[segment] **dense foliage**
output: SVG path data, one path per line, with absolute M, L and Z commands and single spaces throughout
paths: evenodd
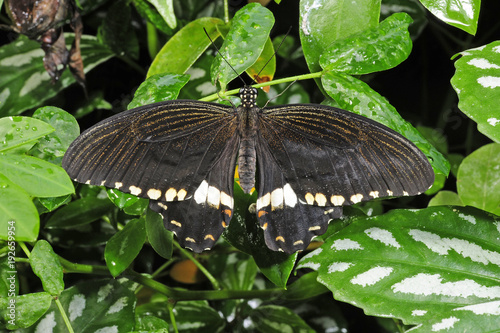
M 275 1 L 266 6 L 233 1 L 78 0 L 84 29 L 80 42 L 86 85 L 84 90 L 67 69 L 55 84 L 45 69 L 40 43 L 11 31 L 0 32 L 0 158 L 0 328 L 22 332 L 236 332 L 407 332 L 500 332 L 500 47 L 498 18 L 499 6 L 495 1 L 465 0 L 362 0 L 354 2 L 327 0 Z M 256 79 L 268 94 L 261 92 L 258 104 L 323 103 L 356 112 L 389 126 L 415 143 L 428 156 L 437 177 L 432 188 L 419 197 L 375 201 L 346 208 L 344 218 L 332 221 L 326 234 L 317 238 L 307 251 L 289 256 L 268 250 L 249 206 L 256 201 L 256 192 L 247 196 L 235 182 L 235 212 L 229 228 L 213 250 L 198 255 L 180 247 L 171 233 L 164 229 L 160 216 L 147 208 L 147 200 L 100 187 L 73 183 L 60 165 L 66 149 L 82 130 L 123 109 L 178 98 L 240 103 L 235 96 L 242 79 L 252 82 L 244 72 Z M 0 23 L 12 25 L 5 8 L 9 1 L 0 0 Z M 74 43 L 74 33 L 64 34 L 66 45 Z M 212 39 L 227 62 L 213 50 Z

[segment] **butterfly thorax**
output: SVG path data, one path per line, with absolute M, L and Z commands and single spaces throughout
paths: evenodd
M 256 151 L 255 147 L 256 143 L 257 127 L 257 122 L 259 109 L 256 105 L 257 91 L 255 88 L 245 87 L 240 90 L 240 96 L 242 103 L 237 109 L 239 120 L 240 148 L 239 147 L 238 167 L 240 184 L 245 193 L 249 193 L 254 186 L 255 182 L 256 158 Z

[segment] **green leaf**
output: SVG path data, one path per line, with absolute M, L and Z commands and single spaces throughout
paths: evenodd
M 117 1 L 114 1 L 107 12 L 106 16 L 98 30 L 98 37 L 101 43 L 109 47 L 116 55 L 123 56 L 128 56 L 134 59 L 137 59 L 139 55 L 139 45 L 137 37 L 131 23 L 131 12 L 130 5 L 124 0 Z
M 500 219 L 471 207 L 432 207 L 421 210 L 394 210 L 382 216 L 353 219 L 349 225 L 332 236 L 318 249 L 303 257 L 297 268 L 312 268 L 318 272 L 318 280 L 332 291 L 335 299 L 353 304 L 363 309 L 369 315 L 401 318 L 405 324 L 419 324 L 432 320 L 436 322 L 447 319 L 450 311 L 461 320 L 465 320 L 465 312 L 458 311 L 461 307 L 471 306 L 489 311 L 498 309 L 488 302 L 500 301 L 500 245 L 498 238 Z M 477 327 L 482 327 L 482 322 L 473 322 Z
M 186 74 L 190 75 L 190 80 L 179 93 L 179 99 L 200 99 L 203 97 L 216 93 L 216 86 L 211 83 L 210 70 L 214 57 L 211 50 L 207 50 L 187 71 Z
M 110 110 L 112 109 L 112 105 L 105 100 L 103 96 L 103 91 L 98 91 L 96 92 L 92 92 L 86 101 L 86 104 L 78 108 L 73 114 L 73 115 L 77 120 L 97 109 Z
M 428 205 L 429 207 L 434 206 L 452 205 L 459 206 L 464 206 L 463 202 L 462 202 L 457 193 L 450 191 L 440 191 L 436 193 L 436 195 L 429 201 Z
M 128 207 L 132 205 L 137 202 L 140 198 L 134 195 L 122 192 L 116 189 L 106 189 L 106 190 L 108 197 L 114 205 L 121 209 Z
M 144 198 L 139 198 L 139 200 L 138 200 L 131 205 L 129 206 L 124 207 L 123 211 L 127 214 L 130 215 L 141 215 L 145 212 L 149 205 L 149 200 Z
M 358 33 L 350 37 L 334 42 L 321 56 L 319 61 L 322 68 L 329 71 L 333 70 L 353 75 L 357 75 L 366 74 L 389 69 L 398 65 L 408 57 L 412 48 L 412 42 L 408 31 L 408 27 L 412 20 L 408 14 L 404 13 L 396 13 L 382 21 L 378 26 Z
M 73 116 L 60 108 L 48 106 L 37 109 L 33 115 L 34 118 L 39 119 L 51 125 L 56 131 L 47 135 L 36 144 L 30 152 L 30 154 L 46 160 L 53 160 L 57 158 L 62 158 L 67 149 L 80 133 L 79 125 Z M 57 162 L 60 166 L 60 161 Z
M 259 306 L 250 313 L 250 318 L 257 330 L 261 332 L 272 333 L 292 332 L 303 333 L 312 333 L 316 332 L 302 319 L 290 309 L 282 306 L 272 305 L 265 305 L 263 306 Z
M 413 21 L 409 26 L 409 30 L 412 40 L 416 40 L 421 34 L 428 22 L 427 17 L 427 12 L 420 3 L 416 0 L 384 0 L 381 4 L 381 11 L 380 15 L 382 20 L 390 16 L 395 13 L 405 12 L 410 15 Z
M 235 183 L 234 190 L 235 205 L 232 219 L 230 224 L 223 236 L 231 245 L 248 254 L 253 256 L 255 262 L 261 271 L 271 282 L 280 287 L 285 288 L 289 277 L 294 266 L 297 257 L 297 253 L 289 255 L 271 250 L 266 246 L 262 229 L 258 225 L 256 214 L 249 212 L 248 207 L 251 203 L 254 203 L 257 197 L 257 192 L 255 191 L 250 195 L 244 193 L 240 186 Z
M 14 116 L 10 117 L 0 118 L 0 152 L 13 153 L 23 153 L 28 150 L 41 138 L 54 131 L 54 128 L 45 122 L 29 117 Z
M 226 264 L 221 277 L 224 288 L 232 290 L 252 290 L 257 272 L 257 266 L 252 258 L 242 253 L 233 253 L 225 257 Z
M 32 293 L 15 297 L 13 298 L 0 297 L 0 324 L 3 324 L 8 330 L 12 330 L 29 327 L 35 323 L 49 308 L 52 302 L 53 297 L 48 292 L 40 292 L 38 293 Z M 15 309 L 14 313 L 9 311 L 13 308 Z M 10 305 L 12 299 L 14 306 Z
M 238 11 L 233 18 L 231 22 L 231 26 L 219 51 L 212 65 L 211 71 L 212 83 L 219 82 L 222 90 L 226 90 L 227 84 L 255 63 L 261 54 L 268 40 L 270 31 L 274 24 L 274 18 L 272 13 L 268 9 L 257 3 L 250 3 Z
M 130 109 L 144 105 L 150 104 L 167 100 L 172 100 L 176 99 L 181 89 L 189 80 L 189 75 L 179 74 L 154 74 L 156 75 L 149 76 L 139 87 L 136 91 L 133 99 L 128 105 L 127 109 Z
M 462 202 L 466 205 L 473 206 L 495 214 L 500 215 L 500 144 L 498 143 L 493 143 L 482 147 L 472 153 L 464 159 L 459 168 L 457 178 L 457 192 Z
M 461 53 L 461 58 L 455 62 L 456 71 L 450 82 L 459 96 L 459 100 L 458 108 L 478 124 L 478 130 L 495 142 L 500 143 L 500 107 L 498 101 L 500 97 L 500 41 L 496 41 L 481 47 L 465 51 Z
M 40 240 L 36 242 L 29 258 L 30 264 L 33 271 L 40 279 L 44 290 L 54 296 L 58 296 L 64 289 L 63 272 L 63 267 L 59 261 L 59 257 L 57 256 L 48 242 L 44 240 Z
M 13 239 L 7 242 L 3 242 L 2 251 L 4 251 L 8 254 L 0 258 L 0 301 L 2 298 L 13 297 L 19 294 L 19 278 L 17 274 L 15 259 L 16 249 L 16 244 Z M 2 316 L 0 316 L 0 324 L 1 320 Z M 0 310 L 4 307 L 0 307 Z
M 116 233 L 107 243 L 104 254 L 105 261 L 111 274 L 115 277 L 124 271 L 134 260 L 141 250 L 146 238 L 146 234 L 144 222 L 144 218 L 140 218 L 138 219 L 134 219 L 128 222 L 123 229 Z
M 161 256 L 166 259 L 170 259 L 172 257 L 173 247 L 173 234 L 164 227 L 162 218 L 159 214 L 149 209 L 148 208 L 146 215 L 145 222 L 145 226 L 147 235 L 149 242 L 155 251 Z
M 62 292 L 59 298 L 63 308 L 67 315 L 72 327 L 79 333 L 114 332 L 129 332 L 133 330 L 135 324 L 134 315 L 135 306 L 137 301 L 133 291 L 133 285 L 128 279 L 107 279 L 105 280 L 92 280 L 78 283 Z M 49 309 L 41 319 L 34 325 L 26 329 L 19 330 L 19 333 L 24 333 L 47 332 L 47 327 L 51 327 L 51 332 L 67 332 L 67 328 L 64 322 L 59 310 L 53 302 Z
M 477 30 L 477 26 L 481 2 L 480 0 L 462 0 L 458 1 L 452 0 L 421 0 L 420 2 L 433 14 L 439 19 L 448 24 L 458 28 L 474 36 Z
M 158 11 L 168 25 L 171 29 L 175 29 L 177 25 L 176 19 L 173 6 L 173 1 L 171 0 L 147 0 L 154 6 L 155 6 Z
M 68 69 L 64 72 L 58 82 L 52 84 L 51 79 L 45 69 L 43 63 L 44 52 L 38 43 L 22 36 L 15 41 L 0 47 L 0 90 L 0 116 L 15 115 L 19 114 L 25 110 L 38 106 L 48 99 L 54 96 L 60 91 L 76 81 Z M 85 74 L 101 63 L 109 59 L 112 55 L 111 51 L 99 43 L 96 37 L 83 35 L 81 39 L 81 52 Z M 71 45 L 73 41 L 73 34 L 66 34 L 66 45 Z
M 297 301 L 306 300 L 324 293 L 328 292 L 328 289 L 322 284 L 317 281 L 317 272 L 311 272 L 301 276 L 300 278 L 290 285 L 288 286 L 287 291 L 283 296 L 286 300 L 293 301 Z
M 153 24 L 155 28 L 159 30 L 168 35 L 172 35 L 172 29 L 167 25 L 165 21 L 161 16 L 158 11 L 145 0 L 132 0 L 133 3 L 139 14 Z
M 222 20 L 215 18 L 206 17 L 195 20 L 189 23 L 174 35 L 162 48 L 158 53 L 152 63 L 147 73 L 147 77 L 157 74 L 170 73 L 181 74 L 185 73 L 204 52 L 210 44 L 210 39 L 214 40 L 221 36 L 216 26 L 224 24 Z M 211 39 L 208 38 L 203 29 L 204 27 Z
M 341 40 L 362 31 L 375 27 L 379 24 L 380 6 L 380 1 L 376 0 L 361 0 L 354 2 L 350 1 L 332 0 L 305 0 L 300 2 L 300 37 L 303 50 L 309 69 L 313 72 L 320 70 L 319 61 L 320 56 L 327 50 L 333 42 Z
M 392 105 L 383 97 L 373 90 L 365 83 L 351 76 L 340 73 L 330 72 L 325 72 L 321 78 L 323 86 L 327 93 L 339 103 L 340 108 L 348 110 L 367 117 L 381 123 L 398 132 L 410 140 L 427 156 L 435 171 L 438 174 L 448 175 L 450 168 L 449 163 L 440 152 L 439 152 L 426 140 L 422 136 L 411 124 L 407 122 L 400 116 Z
M 74 193 L 73 183 L 63 168 L 40 159 L 30 156 L 9 154 L 0 156 L 0 169 L 3 174 L 16 184 L 21 187 L 31 195 L 38 197 L 54 197 Z
M 58 210 L 50 217 L 45 226 L 47 228 L 57 228 L 74 227 L 94 222 L 112 210 L 114 206 L 108 199 L 100 199 L 93 197 L 85 197 L 74 201 Z
M 188 333 L 224 332 L 225 324 L 225 320 L 220 316 L 218 312 L 208 305 L 207 301 L 185 301 L 176 303 L 173 311 L 175 315 L 175 319 L 179 332 Z M 139 316 L 153 315 L 171 324 L 167 301 L 159 302 L 152 302 L 138 306 L 135 313 Z
M 38 213 L 29 195 L 20 187 L 12 182 L 6 177 L 0 173 L 0 239 L 9 240 L 9 231 L 14 231 L 14 236 L 16 241 L 23 241 L 32 242 L 36 240 L 38 236 L 40 225 L 40 221 Z
M 46 212 L 50 212 L 58 208 L 59 207 L 68 203 L 71 201 L 72 197 L 71 195 L 67 195 L 58 197 L 42 198 L 36 198 L 35 200 L 35 204 L 37 202 L 45 208 Z

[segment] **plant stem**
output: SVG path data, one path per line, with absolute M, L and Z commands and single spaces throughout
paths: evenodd
M 312 73 L 299 75 L 275 80 L 268 82 L 251 85 L 252 87 L 256 88 L 267 87 L 265 86 L 275 85 L 286 82 L 292 82 L 302 80 L 318 78 L 324 73 L 322 72 L 315 72 L 317 73 Z M 234 95 L 238 93 L 240 89 L 235 89 L 224 92 L 226 93 L 220 94 L 216 93 L 205 97 L 200 99 L 200 101 L 211 101 L 216 100 L 219 96 L 223 96 Z
M 30 255 L 30 251 L 29 250 L 24 242 L 18 242 L 19 245 L 23 251 L 26 255 L 29 260 Z
M 74 333 L 74 331 L 71 325 L 71 323 L 59 299 L 57 298 L 56 297 L 55 302 L 62 316 L 67 328 L 70 333 Z
M 204 266 L 200 264 L 198 260 L 197 260 L 192 256 L 190 252 L 181 247 L 177 242 L 174 242 L 174 246 L 186 257 L 192 261 L 197 267 L 207 278 L 211 283 L 214 289 L 220 289 L 219 283 L 218 282 Z
M 194 290 L 183 290 L 171 288 L 148 277 L 133 271 L 127 271 L 125 275 L 132 280 L 148 287 L 167 296 L 172 300 L 176 301 L 199 300 L 216 300 L 239 299 L 251 299 L 255 298 L 264 299 L 271 299 L 281 295 L 287 290 L 279 288 L 259 290 L 202 290 L 198 291 Z
M 79 264 L 73 263 L 59 256 L 59 260 L 64 268 L 64 272 L 67 273 L 84 273 L 91 274 L 106 275 L 110 276 L 110 272 L 106 266 L 101 266 L 91 265 Z

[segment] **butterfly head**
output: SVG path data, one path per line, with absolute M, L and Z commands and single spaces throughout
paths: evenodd
M 249 86 L 244 86 L 246 87 L 241 88 L 239 94 L 242 104 L 240 104 L 244 107 L 252 107 L 256 106 L 257 93 L 257 89 L 254 88 Z

